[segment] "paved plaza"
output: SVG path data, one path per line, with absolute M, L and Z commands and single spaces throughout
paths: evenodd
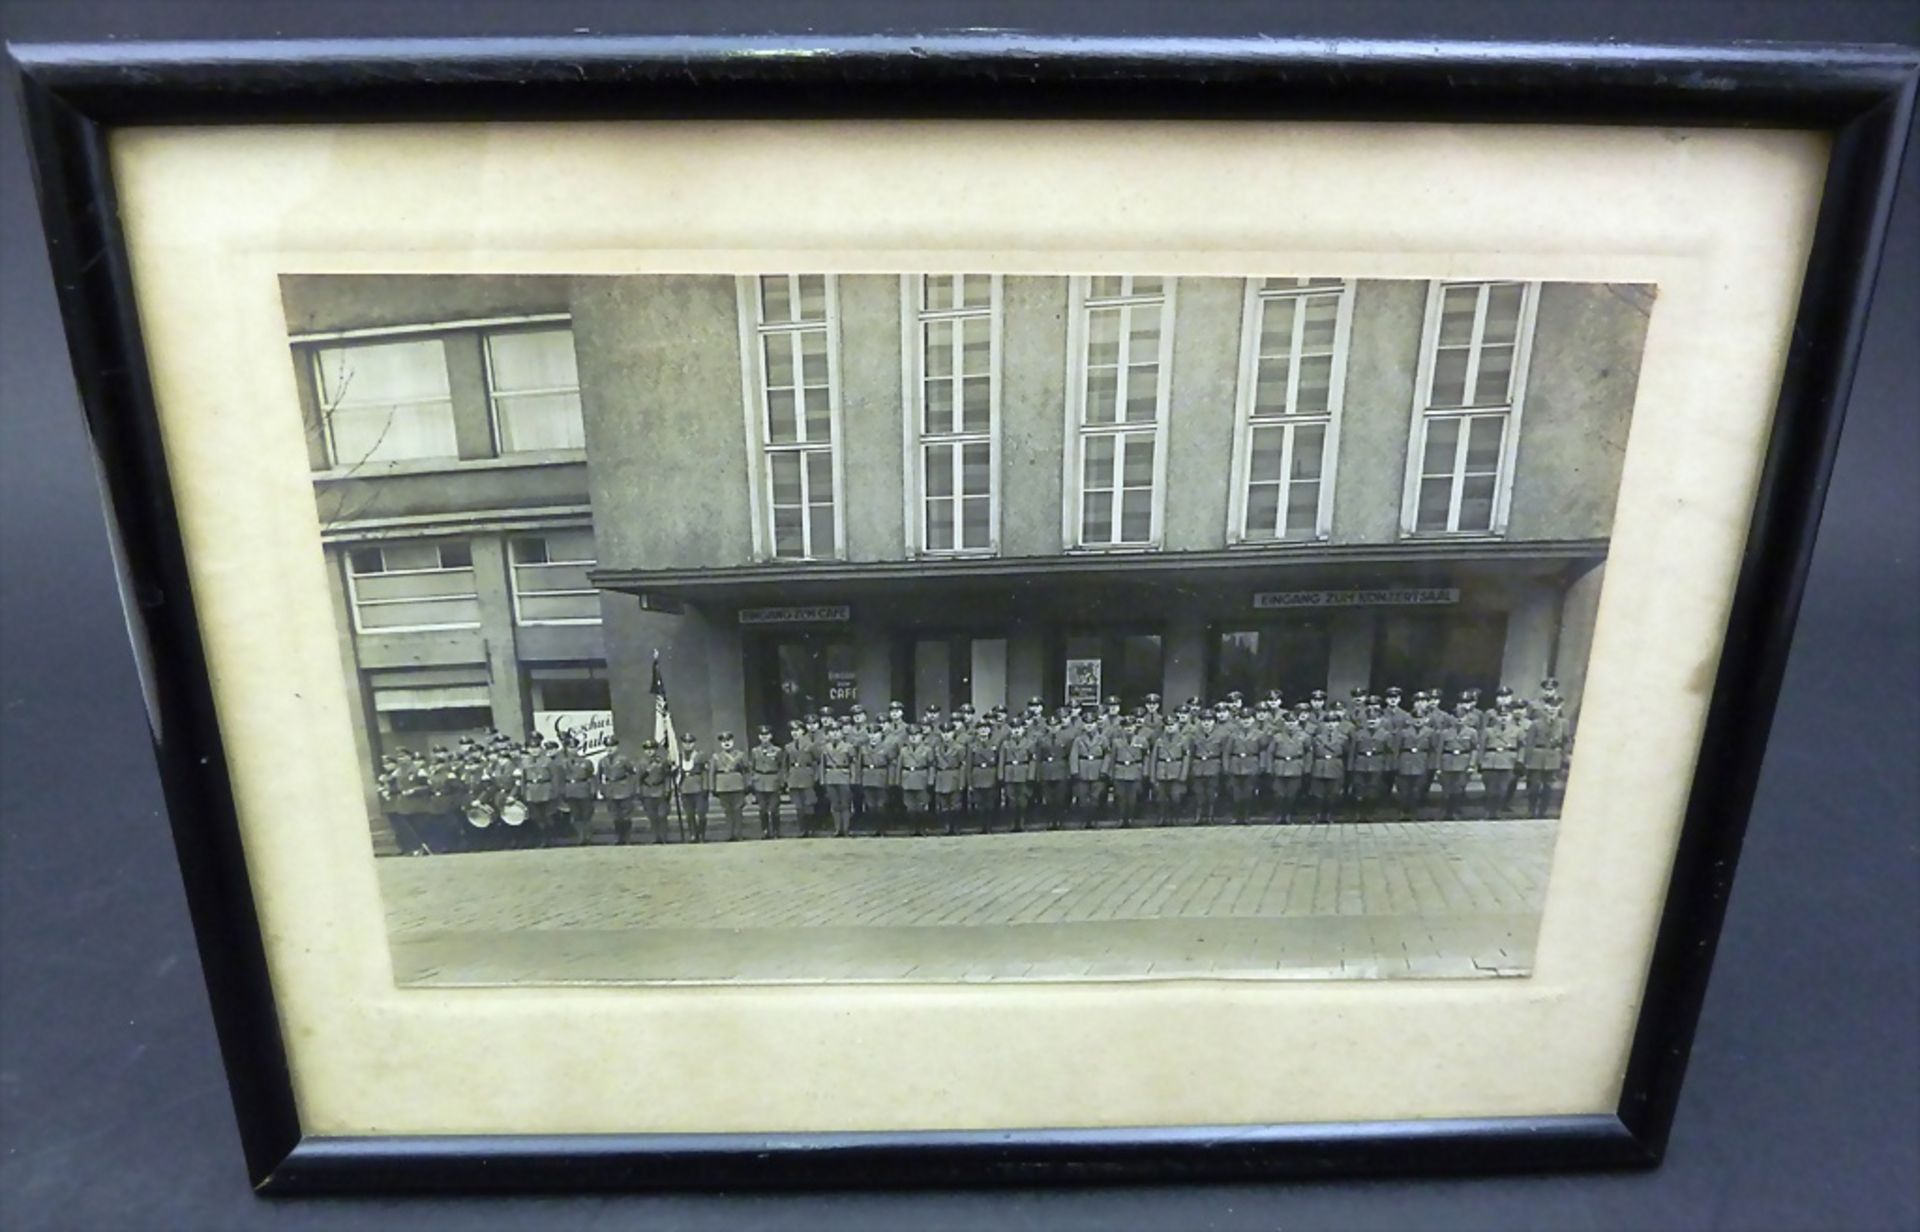
M 1246 977 L 1333 979 L 1517 976 L 1529 971 L 1557 823 L 1507 820 L 1198 828 L 545 849 L 379 860 L 398 982 L 440 986 L 671 982 L 968 981 Z

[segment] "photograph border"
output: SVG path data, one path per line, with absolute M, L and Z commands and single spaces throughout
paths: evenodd
M 1641 47 L 1610 45 L 1048 37 L 1010 33 L 854 37 L 634 38 L 13 45 L 61 314 L 102 481 L 176 845 L 251 1178 L 262 1192 L 757 1187 L 1097 1182 L 1652 1166 L 1663 1154 L 1751 806 L 1837 445 L 1920 76 L 1920 52 L 1901 47 Z M 1283 1125 L 855 1133 L 314 1137 L 301 1131 L 192 594 L 106 149 L 118 126 L 334 121 L 741 118 L 1089 118 L 1359 120 L 1773 127 L 1830 133 L 1831 159 L 1703 738 L 1616 1113 L 1612 1115 Z

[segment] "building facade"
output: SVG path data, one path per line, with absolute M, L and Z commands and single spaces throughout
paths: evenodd
M 1648 288 L 1582 284 L 1199 277 L 783 274 L 553 278 L 289 277 L 283 285 L 346 669 L 357 690 L 356 730 L 367 758 L 491 727 L 519 736 L 561 717 L 608 713 L 625 737 L 651 734 L 655 652 L 682 731 L 746 730 L 824 705 L 984 706 L 1158 693 L 1172 700 L 1282 691 L 1533 686 L 1553 674 L 1577 711 L 1652 296 Z

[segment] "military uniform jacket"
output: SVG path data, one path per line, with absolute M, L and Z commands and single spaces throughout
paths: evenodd
M 757 793 L 776 793 L 782 789 L 786 758 L 784 752 L 777 746 L 770 743 L 764 743 L 754 746 L 748 756 L 751 789 Z
M 1225 763 L 1226 734 L 1217 728 L 1210 733 L 1201 731 L 1191 737 L 1189 772 L 1191 778 L 1205 778 L 1216 777 L 1222 773 Z
M 896 763 L 899 786 L 905 791 L 925 791 L 931 788 L 934 776 L 934 747 L 925 740 L 915 741 L 910 740 L 901 746 Z
M 639 787 L 639 774 L 633 762 L 623 753 L 616 751 L 608 754 L 601 764 L 598 772 L 600 793 L 610 800 L 632 799 Z
M 564 776 L 561 789 L 563 797 L 569 800 L 590 800 L 595 797 L 597 771 L 591 759 L 583 755 L 574 754 L 564 757 Z
M 896 752 L 884 736 L 877 743 L 871 742 L 860 749 L 860 783 L 863 787 L 880 788 L 893 786 L 896 775 Z
M 1008 783 L 1029 783 L 1034 781 L 1038 772 L 1039 740 L 1031 734 L 1009 735 L 1001 745 L 999 770 L 1001 781 Z
M 858 771 L 859 751 L 856 745 L 846 739 L 835 738 L 827 740 L 822 746 L 820 753 L 820 782 L 825 785 L 853 785 Z
M 1224 744 L 1225 769 L 1228 774 L 1238 776 L 1256 775 L 1267 771 L 1269 767 L 1268 755 L 1269 743 L 1267 736 L 1256 729 L 1243 729 L 1235 731 L 1228 736 Z
M 1388 769 L 1392 763 L 1394 752 L 1394 739 L 1384 726 L 1363 730 L 1353 737 L 1350 744 L 1350 769 L 1359 773 L 1382 771 Z
M 1313 740 L 1313 756 L 1309 771 L 1312 778 L 1338 781 L 1344 779 L 1349 738 L 1341 725 L 1329 722 L 1316 733 Z
M 1486 721 L 1480 734 L 1477 762 L 1480 770 L 1514 770 L 1519 764 L 1522 733 L 1517 723 L 1497 716 L 1491 716 Z
M 670 793 L 674 771 L 672 760 L 666 755 L 656 750 L 643 753 L 634 765 L 638 782 L 638 795 L 643 798 L 654 799 L 666 798 Z
M 1478 750 L 1478 737 L 1471 724 L 1457 723 L 1438 733 L 1435 742 L 1438 769 L 1443 773 L 1464 772 L 1473 769 Z
M 992 739 L 976 741 L 969 746 L 967 755 L 968 775 L 967 784 L 971 789 L 985 789 L 999 785 L 999 768 L 1000 754 Z
M 1074 779 L 1082 781 L 1096 781 L 1105 777 L 1109 772 L 1112 749 L 1106 737 L 1096 729 L 1089 728 L 1076 737 L 1070 750 L 1070 773 Z
M 1184 730 L 1171 730 L 1160 734 L 1154 744 L 1152 762 L 1152 777 L 1158 782 L 1186 782 L 1190 776 L 1194 741 L 1192 736 Z
M 1401 775 L 1421 775 L 1438 768 L 1436 759 L 1439 730 L 1423 717 L 1409 720 L 1395 736 L 1395 771 Z
M 810 791 L 817 785 L 819 770 L 818 765 L 819 753 L 817 740 L 809 734 L 803 733 L 794 737 L 784 751 L 785 785 L 790 791 Z
M 965 786 L 968 748 L 963 739 L 955 734 L 950 733 L 937 739 L 933 746 L 933 789 L 937 794 L 956 794 Z
M 1542 715 L 1529 725 L 1523 738 L 1523 754 L 1525 767 L 1530 770 L 1556 771 L 1562 768 L 1571 734 L 1569 725 L 1563 715 Z
M 1269 747 L 1269 760 L 1270 772 L 1277 777 L 1296 777 L 1305 775 L 1310 767 L 1312 756 L 1312 738 L 1304 730 L 1290 731 L 1283 730 L 1274 737 Z
M 680 792 L 687 795 L 704 793 L 712 790 L 713 774 L 713 764 L 711 758 L 705 753 L 697 750 L 683 755 L 679 776 Z
M 557 761 L 543 753 L 523 758 L 520 763 L 524 786 L 524 799 L 529 803 L 547 803 L 559 798 L 559 782 Z
M 1063 782 L 1069 778 L 1069 762 L 1072 742 L 1062 731 L 1052 730 L 1037 734 L 1034 738 L 1037 777 L 1044 782 Z
M 1153 751 L 1153 739 L 1147 732 L 1137 730 L 1131 733 L 1121 733 L 1112 742 L 1109 763 L 1109 773 L 1114 782 L 1133 782 L 1149 776 Z

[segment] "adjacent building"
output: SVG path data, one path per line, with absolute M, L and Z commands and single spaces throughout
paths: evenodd
M 626 736 L 651 731 L 654 652 L 684 731 L 746 730 L 824 705 L 981 706 L 1158 693 L 1172 700 L 1281 689 L 1532 687 L 1553 674 L 1578 707 L 1652 292 L 1616 285 L 1157 276 L 839 275 L 783 273 L 746 277 L 288 278 L 284 285 L 323 528 L 366 753 L 492 726 L 517 735 L 560 716 L 608 712 Z

